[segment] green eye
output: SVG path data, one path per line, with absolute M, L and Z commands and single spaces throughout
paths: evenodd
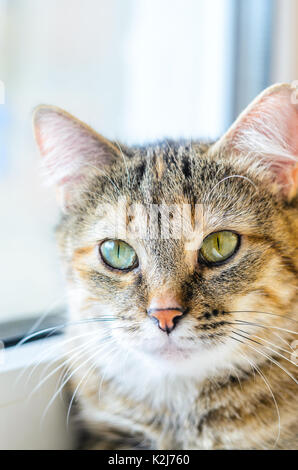
M 211 264 L 218 264 L 226 260 L 234 254 L 237 250 L 239 246 L 240 236 L 230 231 L 222 231 L 220 232 L 213 233 L 206 237 L 203 243 L 199 252 L 204 261 Z
M 121 270 L 125 270 L 132 269 L 138 265 L 138 259 L 136 253 L 132 247 L 123 241 L 119 240 L 107 240 L 101 244 L 100 249 L 101 254 L 102 258 L 106 264 L 113 268 Z

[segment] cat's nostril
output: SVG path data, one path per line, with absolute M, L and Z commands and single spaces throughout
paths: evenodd
M 156 320 L 158 323 L 159 328 L 164 331 L 168 334 L 173 330 L 178 320 L 184 313 L 182 309 L 174 308 L 176 309 L 156 309 L 152 308 L 147 311 L 148 315 L 152 318 Z

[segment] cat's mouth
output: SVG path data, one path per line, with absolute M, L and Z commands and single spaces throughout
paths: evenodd
M 169 339 L 162 345 L 150 344 L 146 344 L 142 351 L 153 356 L 157 359 L 172 360 L 178 361 L 187 359 L 195 352 L 195 348 L 193 347 L 177 345 L 177 344 Z

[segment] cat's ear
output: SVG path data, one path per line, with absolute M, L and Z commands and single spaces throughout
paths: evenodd
M 298 184 L 298 105 L 294 90 L 287 84 L 277 84 L 268 88 L 259 95 L 242 113 L 223 137 L 211 147 L 210 152 L 212 154 L 222 151 L 236 156 L 239 161 L 245 165 L 253 167 L 264 172 L 275 185 L 274 185 L 289 201 L 297 194 Z
M 105 171 L 112 165 L 119 156 L 120 152 L 114 145 L 85 124 L 78 120 L 68 113 L 61 109 L 53 106 L 42 105 L 36 108 L 33 118 L 34 130 L 35 137 L 42 159 L 42 166 L 44 170 L 45 178 L 47 184 L 56 186 L 58 198 L 61 205 L 64 210 L 71 208 L 75 203 L 80 191 L 88 177 L 96 172 Z

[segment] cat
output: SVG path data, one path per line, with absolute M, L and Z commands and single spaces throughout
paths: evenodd
M 173 141 L 166 140 L 148 145 L 128 147 L 108 140 L 63 110 L 45 104 L 37 108 L 34 115 L 35 138 L 41 154 L 46 182 L 56 187 L 62 214 L 57 233 L 69 302 L 69 324 L 66 340 L 71 398 L 69 409 L 76 409 L 73 418 L 78 428 L 78 448 L 94 449 L 298 449 L 297 359 L 298 253 L 298 158 L 298 108 L 291 85 L 278 84 L 268 88 L 255 99 L 217 142 Z

